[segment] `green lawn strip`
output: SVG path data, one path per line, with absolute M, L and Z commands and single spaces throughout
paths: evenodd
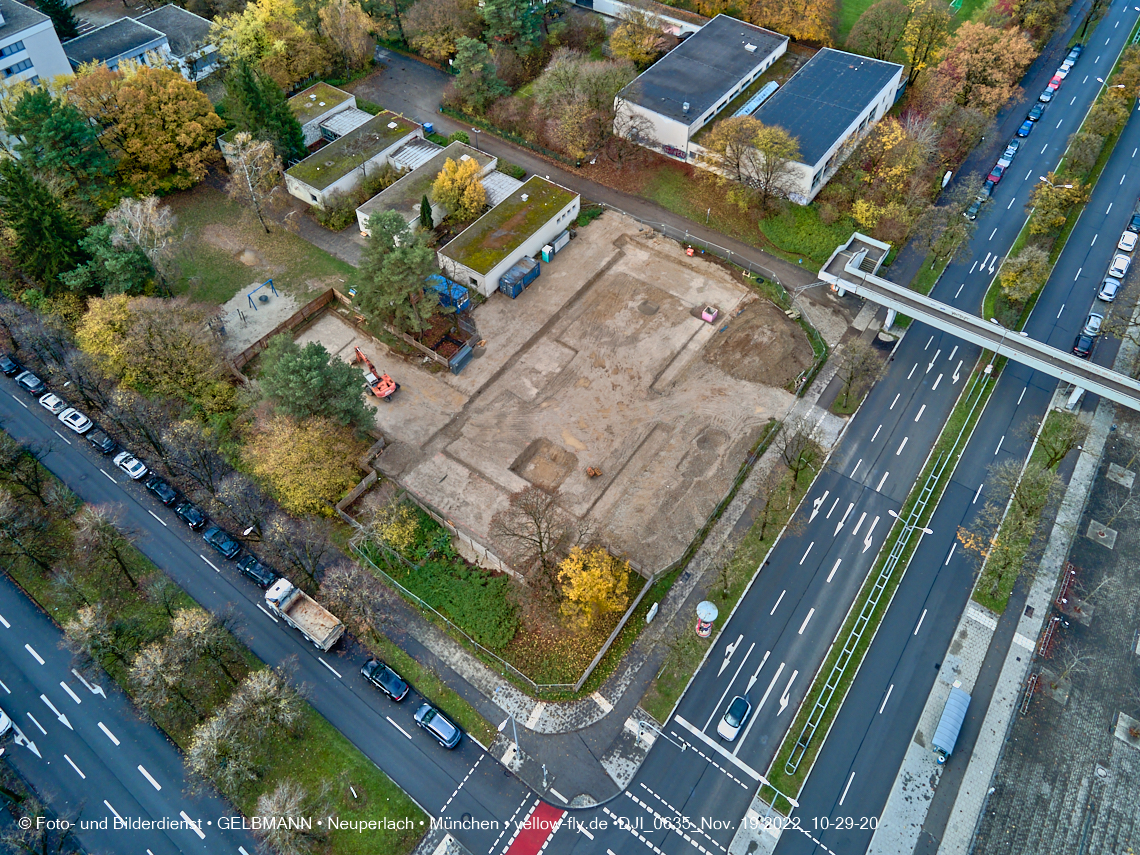
M 918 537 L 911 537 L 885 587 L 844 673 L 808 747 L 793 775 L 785 773 L 785 765 L 842 650 L 839 640 L 848 638 L 894 546 L 905 528 L 903 522 L 915 506 L 922 488 L 942 455 L 949 454 L 949 459 L 916 526 L 922 528 L 929 522 L 992 392 L 1000 369 L 995 362 L 995 371 L 983 380 L 973 373 L 941 432 L 938 440 L 905 503 L 858 595 L 854 601 L 832 647 L 814 678 L 813 683 L 769 768 L 767 777 L 779 793 L 794 797 L 799 794 L 868 648 L 899 584 L 919 541 Z M 787 815 L 792 806 L 781 797 L 775 800 L 774 808 Z
M 197 301 L 220 305 L 254 282 L 260 283 L 272 277 L 276 288 L 292 295 L 300 306 L 338 280 L 345 281 L 355 268 L 278 225 L 271 223 L 269 235 L 262 230 L 253 212 L 231 201 L 218 191 L 204 184 L 169 199 L 178 219 L 178 232 L 184 235 L 174 254 L 176 273 L 173 289 L 176 294 L 186 294 Z M 257 256 L 252 266 L 243 263 L 239 258 L 247 248 Z
M 788 204 L 779 213 L 760 220 L 759 227 L 762 234 L 785 254 L 786 258 L 816 273 L 825 264 L 837 246 L 844 244 L 859 227 L 851 217 L 840 216 L 831 224 L 824 223 L 819 214 L 819 207 L 815 205 L 804 206 Z
M 435 671 L 423 665 L 385 636 L 361 640 L 412 685 L 419 693 L 449 716 L 465 731 L 485 746 L 489 746 L 497 730 L 461 696 L 449 687 Z

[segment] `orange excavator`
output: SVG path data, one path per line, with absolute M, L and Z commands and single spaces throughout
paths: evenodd
M 393 396 L 400 389 L 400 385 L 387 374 L 379 374 L 373 364 L 357 345 L 355 349 L 355 356 L 354 363 L 358 362 L 366 366 L 365 379 L 368 390 L 373 395 L 390 403 Z

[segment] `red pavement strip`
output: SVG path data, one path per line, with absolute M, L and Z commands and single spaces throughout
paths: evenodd
M 538 855 L 556 829 L 556 825 L 567 812 L 544 802 L 539 802 L 539 804 L 526 820 L 522 828 L 507 851 L 506 855 Z

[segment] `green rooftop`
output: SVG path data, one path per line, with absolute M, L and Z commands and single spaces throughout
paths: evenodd
M 510 196 L 479 219 L 443 248 L 442 254 L 482 275 L 487 274 L 540 227 L 570 204 L 578 195 L 537 175 L 529 179 Z
M 352 94 L 336 88 L 324 82 L 319 82 L 288 99 L 288 104 L 302 126 L 310 121 L 353 98 Z
M 417 129 L 418 125 L 391 112 L 383 111 L 364 124 L 327 145 L 287 170 L 288 175 L 317 190 L 323 190 L 365 162 L 377 156 Z
M 496 159 L 492 156 L 457 141 L 448 145 L 423 164 L 362 205 L 359 209 L 367 217 L 374 213 L 391 210 L 413 216 L 418 214 L 422 198 L 426 195 L 430 197 L 431 188 L 448 158 L 458 162 L 465 156 L 475 159 L 484 170 Z

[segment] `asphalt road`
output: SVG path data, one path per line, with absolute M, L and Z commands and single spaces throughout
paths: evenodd
M 254 853 L 257 844 L 251 834 L 242 830 L 240 814 L 215 792 L 190 792 L 179 751 L 151 724 L 144 721 L 116 685 L 100 671 L 100 679 L 73 671 L 70 654 L 62 649 L 62 631 L 4 575 L 0 574 L 0 705 L 14 722 L 14 735 L 6 739 L 6 757 L 63 820 L 85 824 L 74 831 L 89 853 L 150 852 L 159 855 L 170 853 Z M 171 828 L 115 827 L 116 820 L 172 824 Z

